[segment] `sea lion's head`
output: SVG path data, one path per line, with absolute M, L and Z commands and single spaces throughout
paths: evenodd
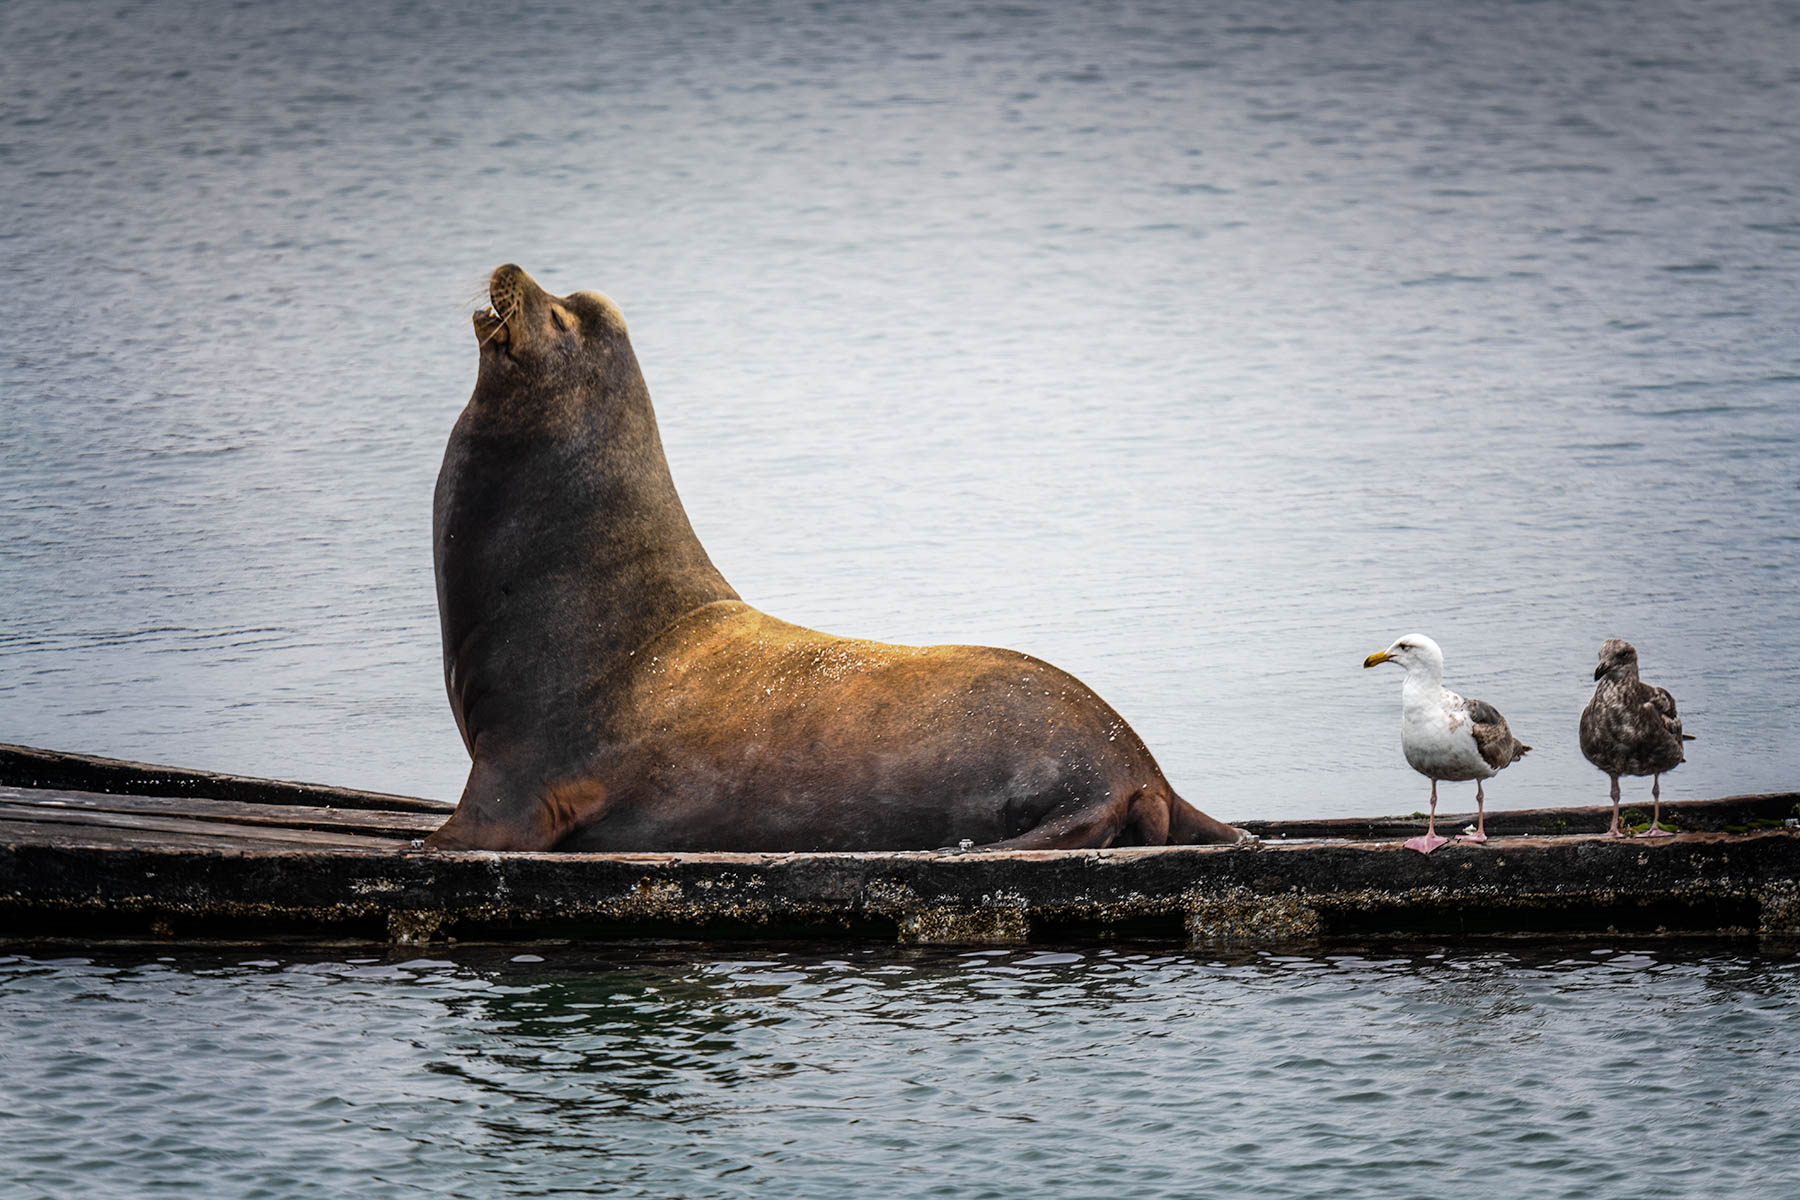
M 473 314 L 472 321 L 481 359 L 476 393 L 493 386 L 511 394 L 543 388 L 548 395 L 561 395 L 588 390 L 580 385 L 606 384 L 615 379 L 638 377 L 622 313 L 609 298 L 590 290 L 559 296 L 548 293 L 519 266 L 508 263 L 494 269 L 488 280 L 489 306 Z

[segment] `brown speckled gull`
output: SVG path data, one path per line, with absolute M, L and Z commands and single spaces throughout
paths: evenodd
M 1638 676 L 1637 652 L 1630 642 L 1610 638 L 1600 646 L 1594 694 L 1579 720 L 1580 747 L 1587 759 L 1610 777 L 1613 814 L 1608 836 L 1621 836 L 1619 775 L 1652 775 L 1654 810 L 1646 836 L 1668 836 L 1657 826 L 1660 818 L 1660 775 L 1685 762 L 1683 743 L 1693 737 L 1684 734 L 1673 696 L 1665 689 L 1642 682 Z

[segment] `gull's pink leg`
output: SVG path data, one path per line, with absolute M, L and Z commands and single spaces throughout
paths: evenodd
M 1613 807 L 1613 811 L 1611 824 L 1605 836 L 1612 837 L 1623 837 L 1620 821 L 1620 805 L 1621 795 L 1618 778 L 1615 774 L 1611 779 L 1611 796 Z
M 1428 854 L 1444 844 L 1449 840 L 1435 834 L 1435 810 L 1437 802 L 1437 780 L 1433 779 L 1431 791 L 1427 834 L 1407 840 L 1404 845 L 1421 853 Z
M 1654 804 L 1652 821 L 1647 831 L 1643 834 L 1636 836 L 1651 837 L 1664 837 L 1671 836 L 1667 831 L 1663 831 L 1659 828 L 1660 806 L 1660 774 L 1653 778 L 1653 798 Z
M 1477 785 L 1478 819 L 1476 831 L 1472 834 L 1459 835 L 1457 840 L 1478 843 L 1488 840 L 1484 829 L 1485 814 L 1484 795 L 1482 782 L 1478 780 Z

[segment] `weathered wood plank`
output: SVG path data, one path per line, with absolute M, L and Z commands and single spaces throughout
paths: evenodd
M 215 826 L 211 832 L 146 830 L 88 824 L 0 819 L 0 855 L 16 850 L 31 852 L 39 848 L 73 852 L 89 863 L 100 863 L 126 851 L 167 852 L 184 855 L 215 856 L 221 853 L 279 853 L 310 860 L 314 855 L 337 852 L 367 852 L 361 847 L 333 846 L 314 843 L 286 846 L 263 839 L 250 840 L 219 832 Z M 379 853 L 392 854 L 404 848 L 407 843 L 381 842 Z
M 425 836 L 441 824 L 442 815 L 374 810 L 247 803 L 186 797 L 157 797 L 0 787 L 0 814 L 38 808 L 78 811 L 154 814 L 230 821 L 246 825 L 275 826 L 411 838 Z M 14 819 L 31 819 L 20 814 Z
M 93 840 L 104 842 L 103 830 L 128 830 L 194 837 L 229 839 L 246 846 L 285 845 L 308 850 L 335 848 L 391 849 L 408 843 L 406 838 L 385 838 L 312 830 L 303 830 L 177 817 L 84 810 L 63 810 L 47 807 L 20 809 L 0 807 L 0 843 L 14 841 L 23 835 L 14 832 L 22 827 L 74 827 L 86 830 Z
M 29 788 L 62 788 L 79 791 L 160 796 L 195 796 L 242 802 L 434 813 L 446 816 L 455 806 L 448 802 L 320 785 L 286 782 L 164 766 L 0 743 L 0 784 Z

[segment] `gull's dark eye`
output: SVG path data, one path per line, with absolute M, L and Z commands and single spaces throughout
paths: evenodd
M 558 309 L 552 309 L 552 316 L 553 322 L 559 332 L 568 332 L 568 323 L 563 313 Z

